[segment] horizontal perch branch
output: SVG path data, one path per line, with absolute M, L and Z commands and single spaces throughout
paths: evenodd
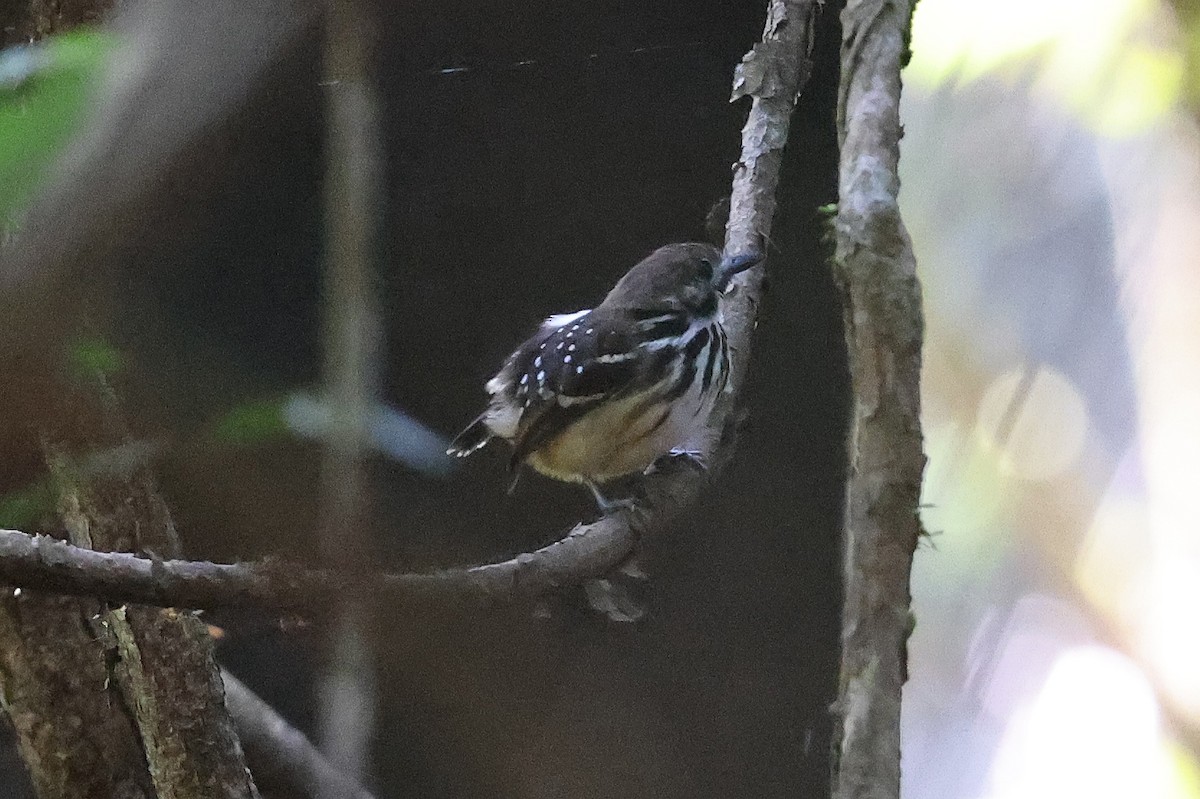
M 633 526 L 613 515 L 591 525 L 577 527 L 567 537 L 542 549 L 505 561 L 475 567 L 419 574 L 343 573 L 307 568 L 282 561 L 230 564 L 149 558 L 126 553 L 99 552 L 71 545 L 57 539 L 0 529 L 0 583 L 16 587 L 64 594 L 95 596 L 111 601 L 186 608 L 253 607 L 271 609 L 299 609 L 323 605 L 352 585 L 359 591 L 365 584 L 374 595 L 397 599 L 439 598 L 492 601 L 507 601 L 534 596 L 607 573 L 629 555 L 636 541 Z

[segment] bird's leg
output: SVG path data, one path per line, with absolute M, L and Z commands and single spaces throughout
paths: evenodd
M 522 474 L 521 467 L 518 465 L 513 471 L 513 476 L 506 493 L 510 496 L 514 493 Z
M 584 478 L 583 482 L 590 489 L 594 496 L 601 512 L 606 515 L 619 510 L 626 509 L 632 509 L 636 506 L 636 502 L 632 499 L 610 499 L 604 496 L 596 482 L 588 478 Z
M 681 462 L 691 466 L 701 472 L 707 472 L 709 468 L 707 460 L 703 452 L 699 449 L 683 448 L 674 448 L 667 453 L 667 457 L 675 461 Z

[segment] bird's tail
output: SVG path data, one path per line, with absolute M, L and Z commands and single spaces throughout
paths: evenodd
M 493 438 L 493 434 L 486 424 L 486 412 L 472 422 L 469 426 L 456 436 L 447 450 L 447 454 L 459 457 L 466 457 L 483 447 Z

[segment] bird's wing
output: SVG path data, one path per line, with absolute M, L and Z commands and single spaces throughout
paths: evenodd
M 648 350 L 640 346 L 645 342 L 646 332 L 635 325 L 621 323 L 594 312 L 580 316 L 560 325 L 544 325 L 537 335 L 516 353 L 512 362 L 515 398 L 522 408 L 512 461 L 514 465 L 601 404 L 651 386 L 662 371 L 660 361 L 668 360 L 671 354 L 664 349 Z

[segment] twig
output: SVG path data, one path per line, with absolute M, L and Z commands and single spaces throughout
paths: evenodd
M 287 795 L 311 799 L 374 799 L 372 794 L 355 781 L 336 770 L 303 733 L 292 726 L 271 707 L 227 671 L 222 670 L 227 704 L 257 783 L 265 789 L 276 788 L 286 789 Z
M 776 204 L 776 192 L 784 147 L 787 141 L 791 117 L 797 99 L 811 73 L 810 55 L 813 42 L 813 18 L 820 3 L 816 0 L 769 0 L 763 38 L 743 59 L 736 71 L 731 101 L 748 96 L 754 99 L 742 132 L 742 152 L 735 168 L 726 238 L 726 251 L 739 252 L 762 248 L 768 239 Z M 749 340 L 753 318 L 746 319 L 746 310 L 753 312 L 761 286 L 763 270 L 756 267 L 742 277 L 747 293 L 739 307 L 742 312 L 730 326 L 736 329 L 730 343 L 744 343 Z
M 157 560 L 126 553 L 92 551 L 46 536 L 33 536 L 13 530 L 0 530 L 0 583 L 17 588 L 158 606 L 203 609 L 239 607 L 285 610 L 326 607 L 352 585 L 371 591 L 384 601 L 445 600 L 496 603 L 526 598 L 607 573 L 625 558 L 636 540 L 630 525 L 610 516 L 596 524 L 578 527 L 567 537 L 544 548 L 506 561 L 470 568 L 419 574 L 352 574 L 305 568 L 279 561 L 253 564 L 220 564 L 201 561 Z
M 912 629 L 909 582 L 913 553 L 922 530 L 917 512 L 923 467 L 919 383 L 923 320 L 913 251 L 899 214 L 898 189 L 900 71 L 905 61 L 912 10 L 911 0 L 849 0 L 843 14 L 842 69 L 838 116 L 841 156 L 835 273 L 844 297 L 844 320 L 854 398 L 845 522 L 845 597 L 842 658 L 834 790 L 835 799 L 896 799 L 900 791 L 900 726 L 901 688 L 907 677 L 907 638 Z

